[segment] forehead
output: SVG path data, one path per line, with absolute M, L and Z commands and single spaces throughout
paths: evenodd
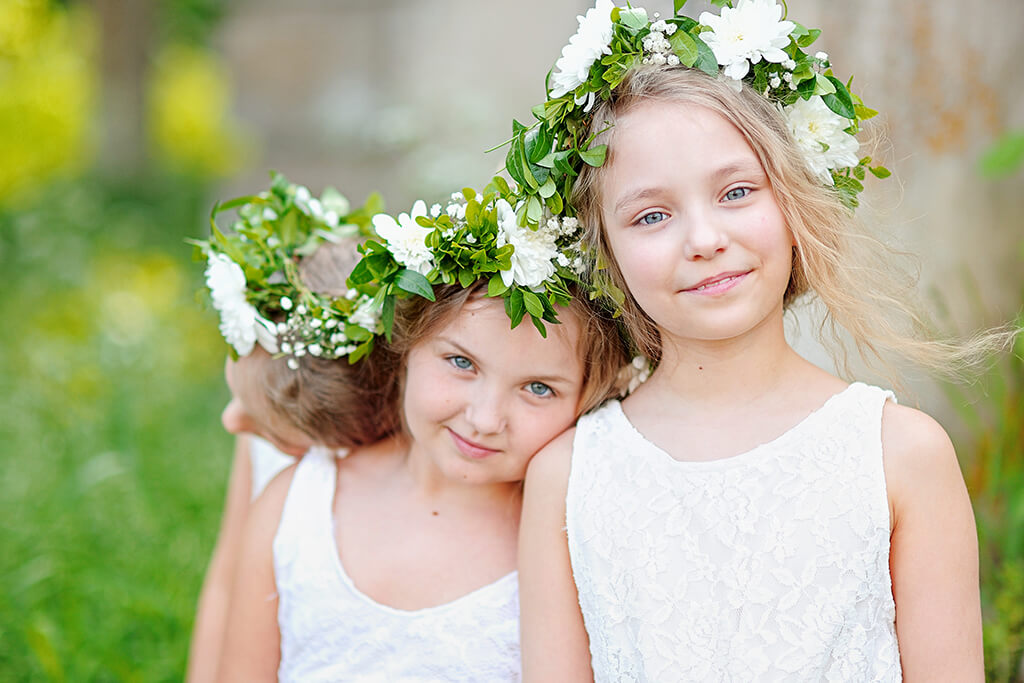
M 583 370 L 579 351 L 581 327 L 576 315 L 564 308 L 559 310 L 559 324 L 544 323 L 548 336 L 543 337 L 527 317 L 513 329 L 505 311 L 503 298 L 482 297 L 469 300 L 435 335 L 457 342 L 486 360 L 490 358 L 508 369 L 548 373 L 557 372 L 571 379 L 582 378 Z

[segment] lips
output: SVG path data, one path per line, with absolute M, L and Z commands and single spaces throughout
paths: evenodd
M 447 429 L 457 449 L 465 456 L 472 459 L 482 459 L 499 452 L 499 450 L 490 448 L 464 438 L 450 428 Z
M 683 290 L 684 292 L 703 293 L 716 293 L 726 291 L 736 284 L 752 271 L 734 271 L 722 273 L 716 275 L 705 279 L 690 287 Z

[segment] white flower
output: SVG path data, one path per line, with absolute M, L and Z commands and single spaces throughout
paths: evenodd
M 828 54 L 822 51 L 820 51 L 815 54 L 815 59 L 819 60 L 823 62 L 827 62 L 829 57 Z
M 859 161 L 857 154 L 859 144 L 855 137 L 844 131 L 850 125 L 850 121 L 829 109 L 820 96 L 814 96 L 807 100 L 799 99 L 793 104 L 784 109 L 790 130 L 803 153 L 812 172 L 826 184 L 833 185 L 833 180 L 829 170 L 857 165 Z
M 442 209 L 441 205 L 438 203 L 434 203 L 430 208 L 429 212 L 431 217 L 436 218 L 440 216 Z
M 219 328 L 226 341 L 233 347 L 241 357 L 250 354 L 256 342 L 272 353 L 276 353 L 277 349 L 274 324 L 260 316 L 255 308 L 246 299 L 246 281 L 242 268 L 225 254 L 210 253 L 206 273 L 206 283 L 210 290 L 214 307 L 220 314 L 220 323 Z
M 497 203 L 499 227 L 497 241 L 499 247 L 509 243 L 515 248 L 511 258 L 511 270 L 501 271 L 502 280 L 507 287 L 514 283 L 533 290 L 540 288 L 543 283 L 555 273 L 555 266 L 552 261 L 558 254 L 556 243 L 557 234 L 545 228 L 533 230 L 528 227 L 519 226 L 515 212 L 505 199 L 499 199 Z
M 394 258 L 403 265 L 424 275 L 428 274 L 434 266 L 432 253 L 425 243 L 425 239 L 432 229 L 418 225 L 416 218 L 428 215 L 425 201 L 417 200 L 412 208 L 411 214 L 401 213 L 397 221 L 388 214 L 378 214 L 373 217 L 372 221 L 378 235 L 385 240 Z
M 713 51 L 719 64 L 725 67 L 724 71 L 727 76 L 739 81 L 748 73 L 750 64 L 759 62 L 762 58 L 769 62 L 780 63 L 789 58 L 783 50 L 790 42 L 789 35 L 795 27 L 793 22 L 781 20 L 783 9 L 773 0 L 739 0 L 734 8 L 724 7 L 720 17 L 705 11 L 699 16 L 699 23 L 712 28 L 711 32 L 702 33 L 701 37 Z
M 377 332 L 382 311 L 380 307 L 375 304 L 373 298 L 369 297 L 365 297 L 356 308 L 349 316 L 349 322 L 363 328 L 370 332 Z
M 613 32 L 611 13 L 615 6 L 612 0 L 597 0 L 596 6 L 587 11 L 586 15 L 577 17 L 579 28 L 562 51 L 551 77 L 552 87 L 550 92 L 551 98 L 560 97 L 574 90 L 588 79 L 590 67 L 603 54 L 610 54 L 610 44 Z

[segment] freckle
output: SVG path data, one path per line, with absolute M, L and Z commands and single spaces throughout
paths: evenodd
M 438 516 L 439 514 L 439 512 L 435 510 L 436 511 L 432 511 L 432 515 L 434 516 Z
M 703 366 L 698 366 L 698 370 L 703 370 Z

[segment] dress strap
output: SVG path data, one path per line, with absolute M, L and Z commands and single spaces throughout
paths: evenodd
M 334 452 L 314 447 L 297 464 L 284 505 L 278 529 L 274 541 L 274 554 L 276 563 L 286 562 L 302 553 L 302 548 L 331 548 L 331 544 L 327 542 L 333 535 L 332 509 L 336 482 L 336 465 Z

